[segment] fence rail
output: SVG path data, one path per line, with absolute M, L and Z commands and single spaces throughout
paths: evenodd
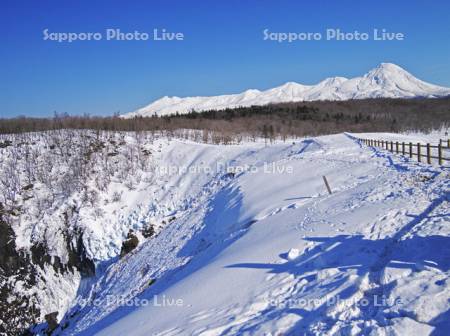
M 444 165 L 445 161 L 450 161 L 450 156 L 447 156 L 450 151 L 450 139 L 444 140 L 440 140 L 438 145 L 432 145 L 429 143 L 425 144 L 419 143 L 391 141 L 374 139 L 367 139 L 357 138 L 359 142 L 371 147 L 378 147 L 389 151 L 393 153 L 401 154 L 410 158 L 417 157 L 417 162 L 422 162 L 422 159 L 427 161 L 428 165 L 432 163 L 432 159 L 437 160 L 439 165 Z

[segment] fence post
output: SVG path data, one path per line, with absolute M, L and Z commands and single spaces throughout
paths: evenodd
M 413 145 L 411 141 L 409 144 L 409 154 L 410 158 L 413 158 Z
M 442 153 L 442 145 L 443 144 L 439 143 L 438 148 L 438 159 L 439 165 L 442 165 L 443 164 Z
M 328 182 L 325 176 L 323 176 L 323 180 L 328 192 L 330 193 L 328 194 L 332 194 L 332 192 Z
M 448 139 L 447 142 L 447 147 L 450 148 L 450 139 Z
M 397 140 L 396 145 L 396 152 L 398 155 L 399 151 L 399 144 Z
M 421 147 L 420 143 L 417 143 L 417 150 L 418 162 L 421 162 Z
M 405 142 L 402 142 L 402 155 L 405 155 Z
M 428 142 L 426 146 L 427 148 L 427 163 L 430 164 L 431 164 L 431 148 L 429 143 Z
M 393 146 L 393 142 L 392 140 L 390 146 L 391 144 L 390 148 L 391 147 L 390 151 L 393 152 L 394 152 Z

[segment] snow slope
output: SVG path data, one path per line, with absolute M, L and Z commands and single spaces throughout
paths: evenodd
M 390 98 L 441 97 L 450 95 L 450 89 L 430 84 L 418 79 L 397 65 L 390 63 L 381 63 L 377 68 L 373 69 L 363 76 L 350 79 L 339 77 L 328 78 L 315 85 L 304 85 L 293 82 L 289 82 L 281 86 L 264 91 L 254 90 L 248 90 L 243 93 L 208 97 L 170 97 L 166 96 L 136 111 L 124 115 L 121 117 L 130 118 L 136 116 L 168 115 L 178 113 L 183 114 L 191 111 L 222 110 L 220 109 L 258 105 L 264 105 L 272 103 L 326 100 L 342 100 L 385 97 Z
M 161 164 L 171 161 L 185 164 L 192 168 L 200 166 L 219 167 L 208 173 L 191 172 L 168 178 L 168 186 L 182 207 L 175 207 L 173 214 L 176 218 L 155 237 L 146 241 L 124 258 L 110 266 L 94 282 L 92 288 L 79 293 L 78 303 L 61 323 L 66 327 L 56 333 L 64 335 L 237 335 L 362 334 L 367 335 L 444 334 L 449 327 L 450 293 L 449 277 L 450 261 L 449 169 L 414 163 L 384 151 L 360 146 L 350 135 L 341 134 L 264 147 L 263 143 L 238 146 L 216 146 L 177 141 L 167 145 L 161 154 Z M 321 177 L 326 176 L 334 192 L 328 196 Z

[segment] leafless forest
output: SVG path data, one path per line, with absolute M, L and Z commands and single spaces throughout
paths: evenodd
M 154 165 L 151 153 L 145 146 L 153 141 L 152 133 L 148 132 L 121 132 L 80 129 L 55 129 L 41 132 L 29 132 L 0 135 L 0 251 L 0 334 L 5 333 L 20 335 L 31 325 L 40 320 L 40 304 L 44 299 L 33 293 L 34 288 L 39 293 L 45 293 L 46 277 L 62 279 L 71 275 L 76 270 L 83 276 L 91 276 L 95 271 L 94 264 L 86 255 L 82 239 L 85 230 L 80 225 L 80 212 L 86 210 L 94 221 L 104 216 L 103 206 L 120 201 L 123 192 L 115 192 L 105 198 L 105 192 L 112 183 L 120 184 L 132 191 L 141 183 L 152 183 Z M 16 234 L 14 230 L 28 225 L 41 228 L 32 233 L 32 244 L 28 251 L 16 245 Z M 56 244 L 62 248 L 65 258 L 52 257 L 49 249 Z M 153 235 L 153 227 L 149 224 L 143 230 L 143 234 Z M 24 287 L 15 287 L 16 281 L 19 281 Z M 16 288 L 26 288 L 25 294 Z M 32 295 L 28 295 L 28 289 Z
M 29 132 L 60 129 L 86 129 L 110 131 L 144 131 L 165 132 L 168 136 L 187 137 L 197 141 L 221 143 L 239 142 L 244 137 L 248 139 L 263 137 L 268 139 L 310 136 L 343 132 L 374 132 L 379 131 L 398 132 L 412 130 L 425 132 L 442 127 L 448 127 L 450 120 L 450 97 L 440 99 L 373 99 L 342 101 L 327 101 L 290 103 L 236 108 L 217 111 L 208 111 L 200 113 L 193 111 L 189 114 L 160 117 L 141 117 L 130 119 L 124 119 L 116 115 L 112 117 L 72 116 L 62 113 L 55 113 L 54 118 L 35 118 L 21 117 L 10 119 L 0 119 L 0 134 Z M 188 128 L 198 132 L 185 132 Z

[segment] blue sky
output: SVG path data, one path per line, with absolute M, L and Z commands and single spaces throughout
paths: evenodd
M 249 88 L 265 89 L 291 81 L 313 84 L 328 76 L 342 76 L 351 77 L 363 74 L 381 62 L 393 62 L 403 67 L 419 78 L 437 84 L 450 87 L 450 1 L 313 1 L 234 1 L 113 1 L 78 0 L 74 1 L 19 1 L 5 0 L 1 2 L 0 21 L 2 40 L 0 46 L 0 117 L 11 117 L 19 115 L 38 116 L 50 116 L 55 111 L 73 114 L 109 115 L 119 111 L 123 113 L 134 110 L 162 96 L 214 95 L 239 92 Z M 323 32 L 328 28 L 338 28 L 346 32 L 357 30 L 363 32 L 377 28 L 405 34 L 405 41 L 308 41 L 285 43 L 263 40 L 263 32 L 266 28 L 274 32 Z M 185 33 L 184 41 L 82 41 L 63 43 L 43 40 L 43 31 L 46 27 L 51 32 L 104 32 L 106 28 L 117 28 L 124 32 L 152 32 L 154 28 Z

